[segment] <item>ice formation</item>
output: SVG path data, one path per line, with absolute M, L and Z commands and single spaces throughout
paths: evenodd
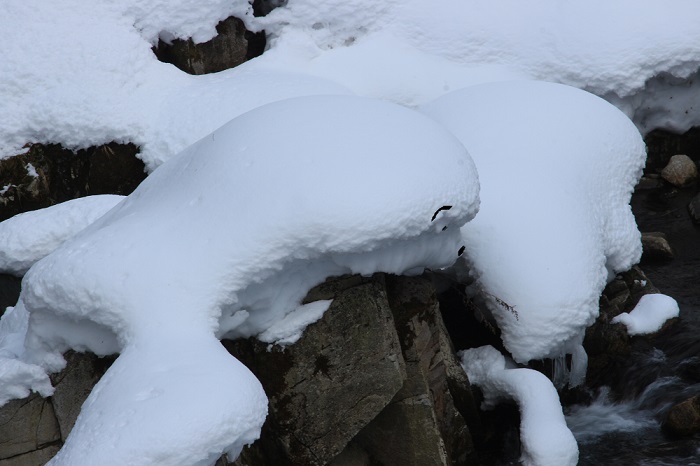
M 488 408 L 494 406 L 504 399 L 512 399 L 518 404 L 521 416 L 521 425 L 520 432 L 523 449 L 521 460 L 526 466 L 575 466 L 578 461 L 578 447 L 575 439 L 566 423 L 556 390 L 549 379 L 541 373 L 530 369 L 518 368 L 490 345 L 461 352 L 462 366 L 468 375 L 470 382 L 480 387 L 484 395 L 483 407 Z
M 613 318 L 612 323 L 623 323 L 627 328 L 628 335 L 636 335 L 653 333 L 659 331 L 667 320 L 678 317 L 679 313 L 679 307 L 674 298 L 661 294 L 648 294 L 642 296 L 635 308 L 629 313 L 624 312 Z
M 45 389 L 32 371 L 40 366 L 50 372 L 62 368 L 62 352 L 71 347 L 103 354 L 120 350 L 120 356 L 91 393 L 66 444 L 50 464 L 210 465 L 225 450 L 235 456 L 243 444 L 255 440 L 266 414 L 266 398 L 256 378 L 222 348 L 215 336 L 248 336 L 269 333 L 270 340 L 292 338 L 309 319 L 309 312 L 294 310 L 308 289 L 328 276 L 347 273 L 411 273 L 452 264 L 462 244 L 460 227 L 475 215 L 478 207 L 478 182 L 474 166 L 464 147 L 450 132 L 420 113 L 389 103 L 356 97 L 328 96 L 283 100 L 246 113 L 203 139 L 155 171 L 119 205 L 37 263 L 26 273 L 20 302 L 10 315 L 18 322 L 29 313 L 28 329 L 18 362 L 25 365 L 12 380 L 24 378 Z M 317 319 L 326 302 L 310 312 Z
M 114 195 L 95 195 L 69 201 L 37 211 L 27 212 L 0 223 L 0 273 L 5 273 L 21 276 L 37 261 L 47 255 L 68 239 L 93 222 L 121 201 L 125 197 Z
M 450 129 L 469 149 L 477 167 L 481 183 L 481 207 L 478 217 L 463 228 L 467 258 L 502 332 L 504 344 L 518 362 L 570 353 L 579 354 L 585 328 L 597 318 L 599 297 L 609 277 L 634 265 L 641 255 L 641 241 L 628 201 L 645 163 L 645 146 L 637 129 L 625 115 L 607 102 L 589 93 L 560 84 L 522 81 L 478 85 L 451 93 L 423 107 L 423 111 Z M 575 367 L 573 371 L 585 373 L 585 367 Z

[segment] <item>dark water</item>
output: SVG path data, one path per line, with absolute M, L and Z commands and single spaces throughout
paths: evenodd
M 700 393 L 700 226 L 694 225 L 687 210 L 688 201 L 698 192 L 696 188 L 681 190 L 665 187 L 659 189 L 635 192 L 631 204 L 641 232 L 664 232 L 676 254 L 671 262 L 642 264 L 642 268 L 655 286 L 663 293 L 676 298 L 680 307 L 680 321 L 635 351 L 623 378 L 625 382 L 614 394 L 608 389 L 602 389 L 590 405 L 572 406 L 566 410 L 568 424 L 580 444 L 580 465 L 625 465 L 656 466 L 700 465 L 700 435 L 688 438 L 671 438 L 662 432 L 661 423 L 672 406 Z

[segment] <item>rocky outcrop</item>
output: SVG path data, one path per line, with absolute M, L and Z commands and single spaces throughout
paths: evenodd
M 207 42 L 196 44 L 190 39 L 186 40 L 176 39 L 168 43 L 161 40 L 153 50 L 160 61 L 172 64 L 181 70 L 191 74 L 198 75 L 222 71 L 236 66 L 263 53 L 266 41 L 264 32 L 254 33 L 247 30 L 241 19 L 230 17 L 220 22 L 216 27 L 217 36 Z
M 93 147 L 75 152 L 65 149 L 56 144 L 32 144 L 26 153 L 9 158 L 0 160 L 0 222 L 19 213 L 50 206 L 68 200 L 94 194 L 114 194 L 129 195 L 146 176 L 143 162 L 136 157 L 139 148 L 132 144 L 121 144 L 111 143 L 97 147 Z
M 309 326 L 298 343 L 284 348 L 270 347 L 254 340 L 223 342 L 229 351 L 247 365 L 261 381 L 269 398 L 269 412 L 260 440 L 246 449 L 235 464 L 248 466 L 272 464 L 393 465 L 427 465 L 476 464 L 476 453 L 470 431 L 479 427 L 478 413 L 466 375 L 456 361 L 450 340 L 443 323 L 432 283 L 427 278 L 387 277 L 379 274 L 368 280 L 357 276 L 330 280 L 309 293 L 309 299 L 335 299 L 320 321 Z

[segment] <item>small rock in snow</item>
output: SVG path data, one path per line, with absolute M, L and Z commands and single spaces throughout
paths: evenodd
M 666 167 L 662 170 L 661 175 L 663 179 L 675 186 L 682 187 L 689 185 L 697 179 L 698 173 L 695 163 L 686 155 L 673 155 Z

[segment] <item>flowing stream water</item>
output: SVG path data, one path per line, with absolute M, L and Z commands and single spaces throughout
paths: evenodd
M 661 423 L 672 406 L 695 395 L 700 395 L 700 226 L 693 224 L 687 210 L 688 201 L 697 193 L 695 188 L 680 190 L 667 187 L 635 192 L 632 200 L 632 206 L 641 232 L 664 232 L 675 253 L 675 259 L 665 264 L 642 264 L 642 269 L 660 291 L 676 299 L 680 307 L 680 319 L 676 324 L 649 340 L 648 344 L 635 348 L 620 385 L 614 394 L 607 388 L 601 389 L 590 405 L 575 405 L 566 409 L 567 423 L 579 442 L 580 465 L 600 466 L 615 465 L 663 466 L 700 465 L 700 435 L 686 438 L 672 438 L 662 432 Z

